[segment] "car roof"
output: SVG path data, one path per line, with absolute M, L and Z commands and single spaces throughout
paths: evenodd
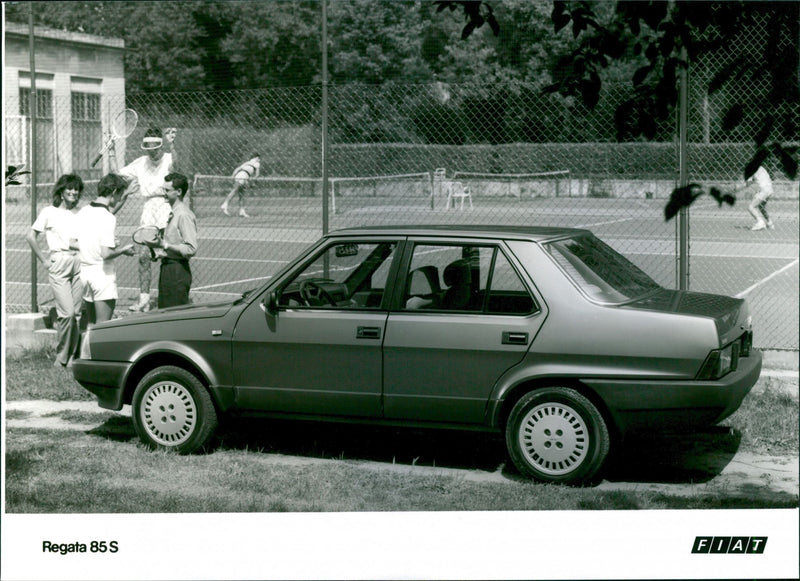
M 449 237 L 456 236 L 497 238 L 506 239 L 512 238 L 532 240 L 538 242 L 584 234 L 591 234 L 589 230 L 576 228 L 560 227 L 526 226 L 492 225 L 382 225 L 351 227 L 329 232 L 328 237 L 351 236 L 380 235 Z

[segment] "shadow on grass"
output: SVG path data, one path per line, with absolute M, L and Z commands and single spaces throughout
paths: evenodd
M 503 437 L 490 433 L 363 426 L 305 421 L 269 420 L 250 418 L 237 418 L 220 429 L 220 447 L 231 449 L 256 449 L 267 452 L 300 456 L 368 460 L 381 462 L 478 470 L 494 472 L 501 466 L 504 476 L 514 479 L 523 479 L 509 461 Z M 691 433 L 639 435 L 628 439 L 614 450 L 602 475 L 607 480 L 614 482 L 631 482 L 677 484 L 705 483 L 720 474 L 737 453 L 742 434 L 725 427 L 711 427 Z
M 390 463 L 494 471 L 507 460 L 503 440 L 493 434 L 444 430 L 399 428 L 324 422 L 237 417 L 228 419 L 220 428 L 218 437 L 219 449 L 243 449 L 297 456 L 354 460 L 365 460 Z
M 495 472 L 500 469 L 507 478 L 525 480 L 510 463 L 502 436 L 492 433 L 386 427 L 300 420 L 282 420 L 234 416 L 224 419 L 219 428 L 214 449 L 219 451 L 232 450 L 279 454 L 298 457 L 372 461 L 392 464 L 426 466 Z M 611 482 L 687 484 L 708 482 L 720 474 L 737 452 L 741 438 L 739 432 L 723 427 L 712 427 L 694 433 L 643 435 L 628 438 L 614 450 L 601 477 Z M 116 415 L 87 433 L 117 442 L 127 442 L 137 439 L 131 418 Z
M 131 418 L 124 416 L 115 416 L 108 419 L 97 427 L 87 431 L 88 434 L 101 437 L 112 441 L 121 442 L 125 442 L 137 439 Z
M 613 482 L 630 482 L 676 484 L 687 484 L 708 482 L 720 474 L 738 452 L 742 434 L 727 427 L 714 426 L 688 433 L 660 434 L 642 434 L 628 437 L 611 458 L 604 472 L 604 479 Z

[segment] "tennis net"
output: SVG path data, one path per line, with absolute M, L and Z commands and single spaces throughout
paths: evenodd
M 523 198 L 551 197 L 571 197 L 571 178 L 570 169 L 544 172 L 509 174 L 455 171 L 451 179 L 469 186 L 473 196 L 481 197 L 500 196 Z
M 432 181 L 430 172 L 352 177 L 330 177 L 332 210 L 336 214 L 361 211 L 387 211 L 393 208 L 422 207 L 432 208 Z
M 321 182 L 320 178 L 295 177 L 265 176 L 249 178 L 246 187 L 246 195 L 250 197 L 312 197 L 321 195 Z M 191 192 L 198 197 L 207 197 L 226 196 L 233 188 L 236 180 L 231 176 L 196 174 L 194 177 Z

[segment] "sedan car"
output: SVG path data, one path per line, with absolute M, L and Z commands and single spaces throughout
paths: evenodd
M 130 403 L 136 433 L 150 447 L 188 453 L 210 446 L 221 414 L 257 413 L 273 417 L 328 420 L 496 432 L 504 436 L 510 458 L 522 474 L 546 482 L 585 483 L 596 478 L 614 443 L 632 430 L 683 430 L 712 425 L 733 413 L 759 377 L 762 354 L 752 348 L 752 325 L 746 300 L 664 288 L 587 229 L 489 226 L 380 227 L 351 228 L 327 234 L 265 284 L 230 302 L 167 308 L 94 325 L 84 335 L 81 358 L 72 366 L 75 379 L 97 397 L 100 407 L 117 410 Z

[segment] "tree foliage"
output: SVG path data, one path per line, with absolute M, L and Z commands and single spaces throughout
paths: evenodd
M 555 0 L 550 18 L 555 32 L 569 31 L 579 45 L 563 55 L 553 70 L 554 82 L 544 90 L 580 99 L 589 109 L 597 105 L 603 84 L 601 71 L 622 60 L 641 61 L 630 78 L 635 93 L 616 108 L 615 121 L 618 139 L 640 136 L 654 138 L 659 122 L 672 117 L 678 104 L 679 76 L 688 66 L 722 49 L 748 44 L 736 59 L 718 67 L 711 76 L 707 89 L 710 96 L 727 87 L 739 98 L 731 100 L 723 115 L 722 128 L 730 132 L 737 128 L 748 113 L 759 118 L 750 130 L 756 151 L 742 172 L 747 178 L 771 156 L 775 156 L 786 175 L 794 179 L 798 173 L 797 145 L 783 145 L 783 139 L 797 139 L 800 108 L 800 48 L 800 3 L 743 1 L 699 2 L 684 0 L 616 1 L 613 12 L 607 12 L 608 3 L 582 0 L 567 1 Z M 465 39 L 495 16 L 485 2 L 437 1 L 438 9 L 462 10 L 466 22 L 462 34 Z M 748 33 L 756 22 L 767 22 L 767 36 L 761 43 L 749 41 Z M 767 86 L 766 91 L 754 97 L 736 87 L 745 83 L 751 86 Z
M 339 0 L 328 3 L 330 80 L 335 85 L 366 83 L 388 87 L 419 84 L 435 87 L 430 100 L 418 96 L 413 103 L 398 90 L 367 105 L 344 103 L 352 140 L 422 140 L 438 143 L 495 143 L 579 140 L 583 134 L 621 140 L 670 139 L 665 130 L 675 115 L 680 74 L 690 62 L 693 76 L 703 80 L 707 94 L 724 105 L 712 141 L 752 139 L 756 151 L 743 173 L 749 173 L 770 157 L 792 178 L 798 174 L 797 147 L 785 143 L 797 140 L 800 113 L 798 46 L 800 39 L 800 3 L 792 2 L 653 0 L 624 1 L 551 0 Z M 121 38 L 126 42 L 126 83 L 130 94 L 301 87 L 319 84 L 321 77 L 320 37 L 321 11 L 319 0 L 243 1 L 239 0 L 125 1 L 32 2 L 35 23 L 55 28 Z M 6 19 L 27 23 L 31 2 L 7 2 Z M 390 109 L 409 118 L 414 127 L 389 127 L 385 114 Z M 246 114 L 274 119 L 276 108 L 267 100 Z M 302 111 L 284 107 L 285 120 L 296 114 L 304 123 L 313 117 L 312 109 Z M 611 84 L 617 90 L 622 79 L 628 88 L 611 99 L 601 97 Z M 729 53 L 733 46 L 739 56 L 716 61 L 707 57 Z M 763 37 L 750 34 L 755 29 L 768 31 Z M 208 111 L 218 105 L 210 96 Z M 551 106 L 559 94 L 561 106 Z

